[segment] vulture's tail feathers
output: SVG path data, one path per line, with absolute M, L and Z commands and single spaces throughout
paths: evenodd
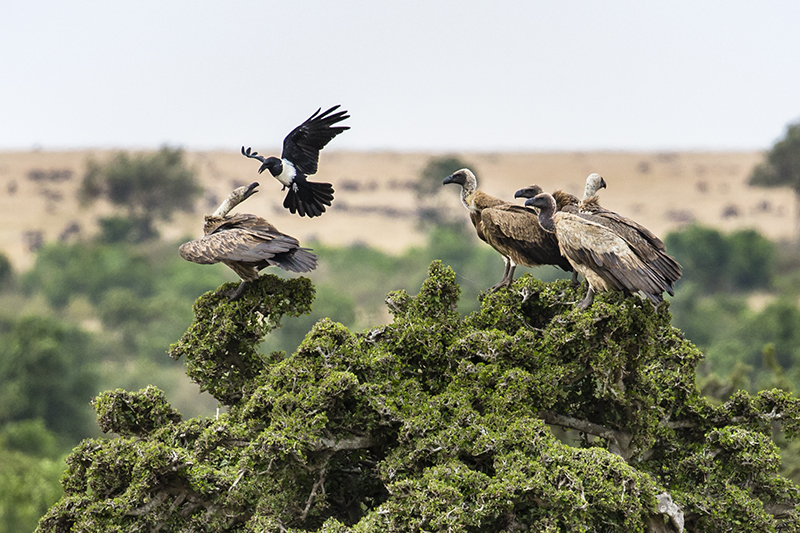
M 277 266 L 287 271 L 302 273 L 311 271 L 315 269 L 317 265 L 317 256 L 309 251 L 311 249 L 303 248 L 299 248 L 295 250 L 296 251 L 279 254 L 269 260 L 270 264 Z

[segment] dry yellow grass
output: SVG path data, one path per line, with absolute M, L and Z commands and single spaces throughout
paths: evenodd
M 788 189 L 773 190 L 747 187 L 746 180 L 753 166 L 764 156 L 761 152 L 659 153 L 598 152 L 590 153 L 565 152 L 561 153 L 470 153 L 454 154 L 471 164 L 484 191 L 511 201 L 515 190 L 535 182 L 549 192 L 558 188 L 581 195 L 586 175 L 597 171 L 606 178 L 608 189 L 601 192 L 601 204 L 639 221 L 660 236 L 694 220 L 726 231 L 742 228 L 755 228 L 773 240 L 792 237 L 792 195 Z M 236 185 L 260 181 L 260 192 L 241 209 L 264 216 L 285 232 L 307 242 L 314 238 L 329 244 L 365 243 L 393 253 L 409 246 L 422 243 L 423 236 L 416 227 L 415 198 L 411 185 L 432 156 L 442 154 L 378 152 L 322 152 L 320 171 L 313 179 L 332 182 L 337 192 L 333 205 L 323 217 L 312 219 L 295 217 L 281 207 L 283 196 L 278 183 L 269 176 L 256 174 L 257 164 L 235 152 L 187 152 L 188 163 L 195 168 L 206 191 L 194 214 L 181 214 L 160 227 L 165 238 L 201 235 L 202 215 L 212 211 L 223 197 Z M 111 214 L 112 207 L 101 203 L 82 209 L 75 196 L 88 158 L 104 161 L 115 153 L 111 151 L 84 151 L 62 152 L 33 151 L 0 153 L 0 249 L 10 257 L 17 269 L 29 268 L 34 258 L 30 250 L 39 235 L 45 242 L 95 233 L 97 218 Z M 442 188 L 446 208 L 467 219 L 455 187 Z

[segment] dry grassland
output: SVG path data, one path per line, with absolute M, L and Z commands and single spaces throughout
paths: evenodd
M 469 153 L 453 154 L 468 162 L 476 173 L 483 191 L 512 201 L 514 190 L 536 182 L 548 191 L 560 188 L 581 195 L 586 175 L 598 171 L 608 182 L 608 189 L 601 192 L 602 205 L 634 218 L 661 236 L 694 220 L 726 231 L 753 227 L 773 240 L 792 237 L 793 194 L 787 189 L 772 190 L 747 187 L 746 181 L 751 170 L 764 156 L 759 152 L 672 153 L 568 152 L 560 153 Z M 278 183 L 269 176 L 256 174 L 257 163 L 234 152 L 187 152 L 188 163 L 197 171 L 206 193 L 193 214 L 180 214 L 160 228 L 166 238 L 192 237 L 201 235 L 202 214 L 211 212 L 233 187 L 257 180 L 261 182 L 260 192 L 241 209 L 266 217 L 281 230 L 307 242 L 314 239 L 331 244 L 365 243 L 393 253 L 423 242 L 424 237 L 416 227 L 415 195 L 412 186 L 431 157 L 443 154 L 323 151 L 319 174 L 312 179 L 332 182 L 337 192 L 333 205 L 323 217 L 312 219 L 293 216 L 281 207 L 283 196 Z M 111 151 L 84 151 L 62 152 L 35 151 L 27 152 L 0 152 L 0 249 L 11 258 L 18 270 L 28 268 L 35 259 L 31 251 L 41 242 L 79 238 L 96 232 L 96 219 L 112 213 L 110 205 L 99 204 L 81 208 L 75 196 L 89 157 L 103 162 L 115 154 Z M 459 201 L 456 186 L 442 188 L 442 205 L 467 219 L 467 215 Z

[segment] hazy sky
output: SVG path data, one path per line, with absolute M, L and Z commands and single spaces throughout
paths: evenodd
M 335 149 L 445 150 L 766 149 L 783 133 L 787 123 L 800 119 L 800 1 L 745 1 L 492 1 L 298 1 L 75 1 L 3 0 L 0 9 L 0 149 L 111 147 L 150 148 L 166 143 L 192 149 L 237 149 L 242 143 L 263 150 L 280 145 L 285 134 L 318 108 L 340 103 L 351 112 L 350 130 L 333 141 Z

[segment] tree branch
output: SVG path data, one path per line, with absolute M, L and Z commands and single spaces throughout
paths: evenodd
M 355 436 L 347 439 L 339 440 L 325 438 L 321 438 L 317 443 L 314 451 L 330 451 L 335 452 L 347 450 L 364 449 L 371 447 L 377 444 L 376 440 L 369 436 Z
M 320 472 L 319 478 L 318 479 L 313 486 L 311 492 L 307 501 L 304 509 L 300 518 L 301 522 L 305 522 L 305 521 L 316 496 L 318 490 L 321 488 L 324 495 L 324 484 L 327 473 L 328 460 L 326 461 Z
M 627 460 L 630 456 L 629 446 L 632 438 L 628 433 L 607 428 L 603 426 L 584 420 L 570 417 L 549 411 L 545 411 L 538 413 L 546 423 L 580 431 L 589 434 L 605 439 L 609 444 L 609 451 Z

